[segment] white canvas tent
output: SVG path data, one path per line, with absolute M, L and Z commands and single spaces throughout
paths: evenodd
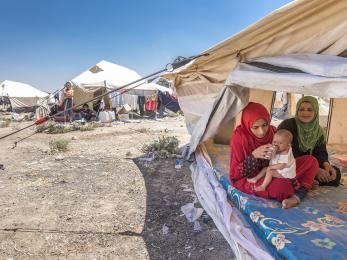
M 29 111 L 34 111 L 36 106 L 37 106 L 37 102 L 40 98 L 48 96 L 48 93 L 39 90 L 30 85 L 23 83 L 8 80 L 4 80 L 0 85 L 0 95 L 9 97 L 11 104 L 12 110 L 16 112 Z
M 83 103 L 88 100 L 100 95 L 106 92 L 112 88 L 117 88 L 141 78 L 139 74 L 134 71 L 122 66 L 103 60 L 98 63 L 76 77 L 71 80 L 73 84 L 74 92 L 74 103 L 79 104 Z M 106 95 L 104 99 L 106 106 L 109 106 L 109 99 Z
M 136 72 L 123 66 L 119 65 L 103 60 L 71 80 L 74 88 L 74 100 L 75 104 L 79 104 L 83 103 L 87 100 L 102 94 L 112 89 L 116 89 L 130 83 L 141 79 L 141 76 Z M 128 92 L 131 94 L 142 95 L 149 95 L 153 94 L 159 90 L 160 91 L 172 93 L 172 90 L 152 82 L 150 83 L 143 80 L 124 88 L 129 89 L 138 86 Z M 109 101 L 108 97 L 104 98 L 106 105 Z
M 232 248 L 238 259 L 244 259 L 249 256 L 261 259 L 271 258 L 258 244 L 249 242 L 254 240 L 247 230 L 241 227 L 236 214 L 226 201 L 226 196 L 218 185 L 217 181 L 211 172 L 211 162 L 203 142 L 211 138 L 228 141 L 235 126 L 239 120 L 239 113 L 249 101 L 261 102 L 271 111 L 273 103 L 275 91 L 283 91 L 328 97 L 331 101 L 328 123 L 328 144 L 345 151 L 347 144 L 347 121 L 344 115 L 344 111 L 347 104 L 347 73 L 346 69 L 347 59 L 347 0 L 298 0 L 280 8 L 246 29 L 204 52 L 209 55 L 197 58 L 183 67 L 165 75 L 169 79 L 173 80 L 179 102 L 185 116 L 187 127 L 191 135 L 190 152 L 196 151 L 196 161 L 192 166 L 192 174 L 195 190 L 201 203 L 214 220 L 217 226 Z

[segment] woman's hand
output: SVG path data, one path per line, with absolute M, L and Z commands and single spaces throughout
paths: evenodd
M 268 144 L 260 146 L 253 151 L 252 154 L 256 159 L 265 159 L 269 160 L 271 151 L 269 148 L 273 146 L 271 144 Z
M 331 165 L 329 162 L 325 162 L 323 165 L 324 169 L 329 173 L 330 177 L 330 181 L 335 180 L 336 178 L 336 170 Z
M 319 168 L 317 175 L 318 176 L 316 176 L 319 182 L 325 183 L 329 182 L 330 178 L 330 176 L 329 172 L 326 171 L 326 170 Z

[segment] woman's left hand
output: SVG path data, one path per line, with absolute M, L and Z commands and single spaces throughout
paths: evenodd
M 330 179 L 329 177 L 330 181 L 335 180 L 336 178 L 336 169 L 335 171 L 334 167 L 332 167 L 330 163 L 326 162 L 323 165 L 324 169 L 329 173 L 330 177 Z

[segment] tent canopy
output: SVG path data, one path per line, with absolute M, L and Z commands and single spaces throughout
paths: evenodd
M 8 80 L 4 80 L 0 85 L 1 96 L 18 97 L 44 97 L 48 95 L 47 93 L 39 90 L 28 84 L 12 81 Z
M 188 129 L 192 136 L 191 141 L 191 151 L 194 151 L 198 144 L 216 134 L 222 126 L 234 118 L 251 99 L 255 97 L 254 102 L 266 95 L 270 100 L 270 110 L 272 94 L 268 96 L 268 92 L 272 93 L 274 89 L 264 88 L 269 91 L 261 91 L 256 95 L 252 95 L 253 90 L 243 86 L 244 80 L 238 83 L 234 82 L 232 71 L 244 72 L 249 63 L 259 58 L 268 59 L 272 57 L 280 57 L 282 65 L 295 69 L 295 65 L 300 60 L 299 56 L 291 62 L 285 61 L 289 54 L 301 54 L 304 59 L 306 54 L 322 54 L 316 61 L 324 56 L 322 65 L 331 59 L 324 55 L 347 57 L 347 1 L 337 0 L 297 0 L 275 11 L 239 33 L 204 52 L 209 56 L 202 56 L 182 67 L 164 76 L 174 82 L 180 105 L 185 115 Z M 319 75 L 326 80 L 319 86 L 323 89 L 330 85 L 333 90 L 332 82 L 327 75 Z M 333 76 L 335 78 L 339 76 L 346 77 L 343 73 L 345 69 L 346 59 L 342 59 L 339 66 L 341 73 Z M 329 98 L 338 98 L 347 97 L 339 91 L 329 92 Z M 302 93 L 307 94 L 317 94 L 317 88 L 313 87 L 310 91 L 307 87 Z M 331 114 L 332 119 L 339 112 L 337 104 Z M 342 129 L 347 129 L 347 123 L 340 120 L 336 123 L 343 123 Z M 273 60 L 262 60 L 263 63 L 277 63 Z M 301 80 L 299 86 L 305 86 L 307 82 Z M 330 129 L 335 128 L 336 124 L 330 124 Z M 319 66 L 327 72 L 327 66 Z M 276 83 L 279 86 L 286 81 L 281 81 Z M 313 75 L 310 71 L 306 71 L 306 75 Z M 341 88 L 347 88 L 347 85 L 343 86 L 341 81 Z M 343 140 L 347 145 L 347 137 Z M 318 94 L 324 95 L 327 91 Z
M 139 79 L 142 77 L 134 71 L 122 66 L 103 60 L 98 63 L 86 71 L 82 73 L 78 76 L 71 80 L 73 84 L 86 88 L 91 87 L 105 87 L 106 84 L 111 85 L 114 87 L 119 87 Z
M 36 106 L 37 106 L 37 102 L 40 98 L 48 96 L 48 93 L 39 90 L 30 85 L 18 82 L 8 80 L 4 80 L 0 85 L 0 96 L 8 96 L 11 103 L 12 110 L 15 112 L 34 111 Z

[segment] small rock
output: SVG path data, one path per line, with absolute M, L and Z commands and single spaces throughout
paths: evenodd
M 72 139 L 73 140 L 77 140 L 77 136 L 72 136 L 71 140 Z
M 198 232 L 202 231 L 202 228 L 199 222 L 198 221 L 194 221 L 194 231 Z
M 162 228 L 162 230 L 163 236 L 167 236 L 169 232 L 169 229 L 165 223 Z
M 126 154 L 127 158 L 128 157 L 132 156 L 132 154 L 129 150 Z
M 59 155 L 55 157 L 56 162 L 57 161 L 62 160 L 64 160 L 64 156 L 63 155 Z

